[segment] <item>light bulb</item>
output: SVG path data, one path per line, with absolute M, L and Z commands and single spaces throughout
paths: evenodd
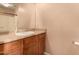
M 1 3 L 2 5 L 6 7 L 9 7 L 14 6 L 8 3 Z

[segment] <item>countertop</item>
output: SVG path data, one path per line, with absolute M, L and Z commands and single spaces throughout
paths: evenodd
M 39 30 L 41 31 L 33 31 L 34 33 L 27 36 L 28 35 L 24 36 L 23 35 L 21 36 L 17 36 L 16 34 L 12 33 L 1 35 L 0 36 L 0 44 L 9 42 L 21 39 L 23 38 L 32 36 L 37 35 L 42 33 L 46 33 L 45 32 L 44 30 Z

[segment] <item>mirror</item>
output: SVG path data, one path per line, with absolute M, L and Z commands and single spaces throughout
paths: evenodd
M 16 15 L 17 17 L 16 12 L 16 4 L 12 4 L 11 2 L 11 4 L 5 3 L 0 3 L 0 34 L 8 33 L 11 32 L 15 32 L 16 26 L 16 20 L 17 22 Z
M 20 3 L 22 4 L 18 4 L 17 11 L 17 16 L 18 14 L 17 19 L 17 31 L 23 31 L 23 30 L 27 31 L 31 30 L 35 31 L 36 30 L 40 30 L 44 29 L 44 28 L 41 17 L 40 18 L 41 12 L 40 14 L 41 10 L 40 4 L 32 3 Z
M 39 21 L 40 17 L 39 19 L 39 14 L 37 10 L 36 9 L 36 4 L 34 3 L 16 3 L 18 4 L 14 3 L 0 3 L 0 34 L 3 33 L 1 34 L 6 33 L 14 33 L 20 31 L 22 31 L 35 30 L 37 26 L 38 28 L 39 26 L 40 25 L 35 23 L 41 23 Z M 38 19 L 37 21 L 35 20 Z
M 36 24 L 36 5 L 33 3 L 16 3 L 18 4 L 12 3 L 0 3 L 0 34 L 3 33 L 14 33 L 20 31 L 26 31 L 31 30 L 35 30 Z
M 17 11 L 17 16 L 18 14 L 17 19 L 17 31 L 25 31 L 34 30 L 36 25 L 35 22 L 36 18 L 35 14 L 36 16 L 36 8 L 34 7 L 36 7 L 34 3 L 20 3 L 22 4 L 18 4 Z

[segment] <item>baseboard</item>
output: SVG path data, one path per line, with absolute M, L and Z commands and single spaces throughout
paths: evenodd
M 46 55 L 52 55 L 50 53 L 46 52 L 43 53 Z

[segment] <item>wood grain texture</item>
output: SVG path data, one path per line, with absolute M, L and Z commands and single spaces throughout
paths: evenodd
M 18 40 L 16 41 L 15 41 L 4 44 L 4 54 L 7 55 L 20 55 L 24 53 L 22 53 L 23 51 L 23 41 L 22 40 Z
M 42 55 L 44 53 L 45 49 L 45 33 L 43 34 L 41 34 L 30 37 L 24 39 L 23 43 L 24 47 L 23 50 L 23 54 L 28 55 Z
M 4 50 L 4 45 L 2 44 L 0 44 L 0 55 L 3 55 L 4 53 L 3 48 Z
M 7 55 L 43 55 L 43 54 L 45 50 L 45 42 L 46 34 L 45 33 L 41 33 L 43 34 L 36 35 L 22 39 L 10 42 L 2 44 L 0 44 L 0 55 L 4 55 L 2 54 Z

